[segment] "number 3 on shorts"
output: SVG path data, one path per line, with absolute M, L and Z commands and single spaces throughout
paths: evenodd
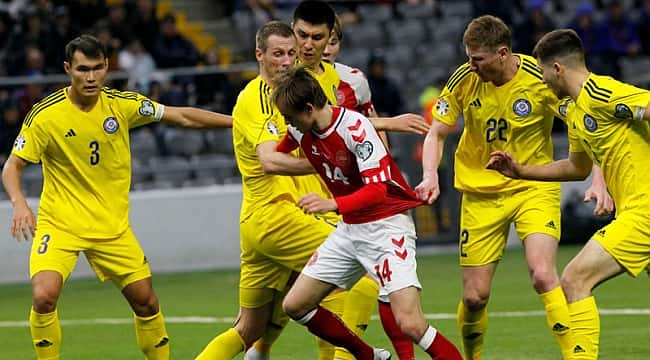
M 48 243 L 50 239 L 50 235 L 49 234 L 45 234 L 41 237 L 41 241 L 39 246 L 37 250 L 38 254 L 43 254 L 47 252 L 48 247 Z
M 375 269 L 375 273 L 377 276 L 379 280 L 382 287 L 386 285 L 384 284 L 391 281 L 391 279 L 392 271 L 390 270 L 389 261 L 387 257 L 383 262 L 383 265 L 376 264 L 374 267 Z

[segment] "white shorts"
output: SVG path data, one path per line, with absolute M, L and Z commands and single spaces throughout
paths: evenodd
M 336 228 L 316 251 L 302 271 L 307 276 L 335 285 L 341 288 L 350 289 L 367 271 L 380 286 L 379 298 L 383 301 L 388 301 L 388 294 L 404 288 L 411 287 L 421 288 L 417 275 L 417 269 L 415 245 L 416 236 L 414 224 L 409 216 L 404 214 L 399 214 L 376 221 L 362 224 L 347 224 L 340 221 Z

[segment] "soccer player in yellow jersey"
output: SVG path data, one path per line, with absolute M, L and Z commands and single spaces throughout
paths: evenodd
M 433 202 L 439 194 L 437 171 L 445 138 L 460 115 L 464 117 L 464 130 L 457 147 L 455 161 L 455 186 L 462 194 L 459 248 L 463 287 L 462 299 L 458 307 L 458 323 L 467 360 L 480 359 L 487 326 L 487 304 L 496 267 L 504 252 L 510 224 L 514 223 L 518 236 L 522 239 L 531 280 L 545 307 L 548 326 L 559 345 L 565 359 L 571 358 L 572 344 L 568 309 L 556 269 L 556 255 L 560 232 L 560 184 L 510 179 L 484 168 L 492 150 L 505 150 L 515 153 L 525 164 L 545 164 L 553 161 L 553 147 L 550 135 L 554 115 L 561 116 L 561 102 L 542 81 L 542 75 L 532 57 L 511 53 L 511 32 L 502 20 L 492 16 L 482 16 L 470 21 L 462 38 L 469 61 L 459 67 L 446 84 L 433 111 L 434 122 L 424 144 L 423 161 L 423 180 L 415 189 L 421 199 Z M 595 175 L 593 184 L 600 212 L 608 195 L 601 177 Z
M 575 341 L 574 359 L 597 359 L 600 327 L 598 310 L 592 291 L 598 285 L 623 273 L 636 277 L 650 264 L 650 181 L 650 165 L 647 159 L 650 149 L 650 92 L 621 82 L 611 78 L 590 73 L 586 67 L 583 47 L 580 38 L 573 30 L 564 29 L 550 32 L 540 39 L 534 51 L 545 82 L 560 97 L 569 96 L 572 100 L 567 109 L 567 119 L 569 139 L 569 158 L 542 165 L 525 165 L 515 160 L 516 155 L 506 151 L 494 152 L 487 166 L 511 178 L 547 181 L 567 181 L 585 179 L 594 163 L 600 166 L 617 208 L 616 218 L 612 222 L 596 232 L 583 248 L 569 263 L 563 271 L 561 282 L 568 300 Z M 615 358 L 625 358 L 625 354 L 615 354 Z
M 169 359 L 169 340 L 157 297 L 153 289 L 149 265 L 131 229 L 128 218 L 131 165 L 128 129 L 156 121 L 191 127 L 230 127 L 231 121 L 229 117 L 191 108 L 166 107 L 136 93 L 113 90 L 103 87 L 108 67 L 106 52 L 102 44 L 93 36 L 83 35 L 68 43 L 65 49 L 64 69 L 70 77 L 71 85 L 55 92 L 35 105 L 26 117 L 11 154 L 2 172 L 2 181 L 14 208 L 11 233 L 17 239 L 34 237 L 30 258 L 30 275 L 33 292 L 33 300 L 29 319 L 33 345 L 38 359 L 59 359 L 61 344 L 61 330 L 56 307 L 63 285 L 73 270 L 80 251 L 84 253 L 100 280 L 112 279 L 133 309 L 138 346 L 148 359 Z M 44 187 L 41 195 L 37 222 L 20 188 L 22 171 L 28 163 L 40 163 L 43 167 Z

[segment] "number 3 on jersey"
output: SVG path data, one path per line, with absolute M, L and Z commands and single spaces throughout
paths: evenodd
M 336 180 L 342 181 L 345 184 L 349 184 L 349 179 L 343 174 L 342 170 L 338 167 L 334 167 L 334 168 L 333 172 L 328 163 L 322 163 L 323 166 L 325 170 L 325 173 L 330 182 L 334 182 Z
M 92 141 L 89 143 L 89 147 L 91 151 L 90 156 L 90 164 L 94 166 L 98 164 L 100 160 L 99 147 L 99 143 L 96 141 Z

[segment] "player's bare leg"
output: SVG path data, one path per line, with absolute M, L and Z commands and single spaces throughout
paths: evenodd
M 58 299 L 62 291 L 63 281 L 61 274 L 55 271 L 46 270 L 37 273 L 31 278 L 32 290 L 32 304 L 29 321 L 33 345 L 38 359 L 59 359 L 61 344 L 61 329 L 56 307 Z
M 591 291 L 601 283 L 624 272 L 624 268 L 595 240 L 591 239 L 585 245 L 581 251 L 567 264 L 562 275 L 561 282 L 567 298 L 576 347 L 573 353 L 573 359 L 598 359 L 600 323 L 599 315 L 595 299 Z
M 408 287 L 394 292 L 389 295 L 392 310 L 395 320 L 403 334 L 417 344 L 434 359 L 443 360 L 462 360 L 461 354 L 453 344 L 434 328 L 427 323 L 422 308 L 420 298 L 420 290 L 414 287 Z
M 137 341 L 138 345 L 141 350 L 149 360 L 164 360 L 169 359 L 170 353 L 169 337 L 166 330 L 163 315 L 160 309 L 159 302 L 152 285 L 151 277 L 136 281 L 124 287 L 122 292 L 129 303 L 134 312 L 134 317 Z
M 463 348 L 466 360 L 476 360 L 481 359 L 481 352 L 488 324 L 487 305 L 490 294 L 492 280 L 497 266 L 497 261 L 489 264 L 475 267 L 465 266 L 462 267 L 463 286 L 463 292 L 461 301 L 458 307 L 458 324 L 463 344 Z
M 319 305 L 323 298 L 336 288 L 336 286 L 301 274 L 285 298 L 283 305 L 284 310 L 292 319 L 308 328 L 310 332 L 335 345 L 346 348 L 358 359 L 364 360 L 385 359 L 390 358 L 390 354 L 384 350 L 375 349 L 363 342 L 360 338 L 344 325 L 341 319 L 337 317 Z
M 549 235 L 540 233 L 535 233 L 528 236 L 524 241 L 525 253 L 532 284 L 545 307 L 547 324 L 561 351 L 564 359 L 572 359 L 574 344 L 573 334 L 571 330 L 569 312 L 565 295 L 561 288 L 556 266 L 556 259 L 558 240 Z

